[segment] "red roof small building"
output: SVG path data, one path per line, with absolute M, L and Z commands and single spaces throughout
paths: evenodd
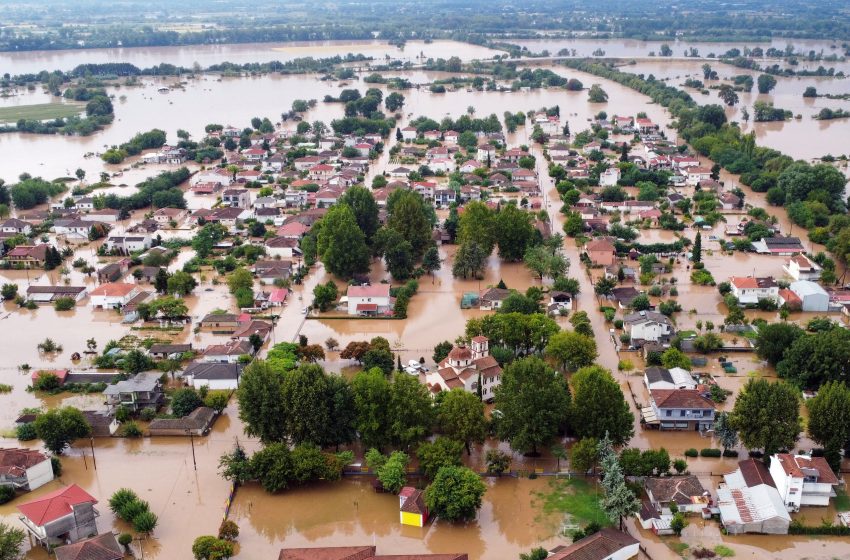
M 61 369 L 57 370 L 37 370 L 31 374 L 31 380 L 34 384 L 40 376 L 44 374 L 51 374 L 57 377 L 60 384 L 64 384 L 66 380 L 69 370 L 65 369 Z

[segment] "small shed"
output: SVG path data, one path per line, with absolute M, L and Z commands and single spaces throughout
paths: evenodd
M 479 306 L 480 302 L 479 294 L 475 292 L 465 292 L 462 297 L 461 304 L 461 309 L 466 309 L 475 308 Z
M 399 494 L 400 518 L 400 524 L 418 527 L 424 527 L 428 519 L 428 512 L 425 505 L 422 491 L 411 487 L 403 487 Z

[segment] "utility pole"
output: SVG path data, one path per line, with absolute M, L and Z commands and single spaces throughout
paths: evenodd
M 186 429 L 187 436 L 188 435 L 189 435 L 192 451 L 192 456 L 193 460 L 194 470 L 197 471 L 197 465 L 194 444 L 193 435 L 190 430 Z
M 97 470 L 95 452 L 94 453 L 93 441 L 93 437 L 90 437 L 90 448 L 91 448 L 94 470 Z

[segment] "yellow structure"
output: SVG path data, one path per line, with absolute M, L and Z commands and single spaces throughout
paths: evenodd
M 428 514 L 421 491 L 411 487 L 404 487 L 399 494 L 400 520 L 400 524 L 418 527 L 424 527 L 428 518 Z

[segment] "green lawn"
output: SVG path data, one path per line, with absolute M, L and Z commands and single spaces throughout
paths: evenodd
M 594 521 L 604 526 L 610 525 L 610 521 L 600 507 L 599 502 L 601 495 L 601 489 L 597 490 L 595 482 L 580 478 L 572 478 L 568 479 L 558 478 L 550 481 L 548 490 L 535 493 L 536 501 L 542 508 L 543 512 L 547 514 L 558 513 L 568 515 L 573 523 L 582 526 Z
M 55 103 L 42 103 L 44 104 L 22 105 L 18 106 L 0 107 L 0 122 L 12 123 L 21 119 L 36 120 L 44 120 L 69 117 L 79 114 L 84 110 L 83 106 L 75 104 Z

